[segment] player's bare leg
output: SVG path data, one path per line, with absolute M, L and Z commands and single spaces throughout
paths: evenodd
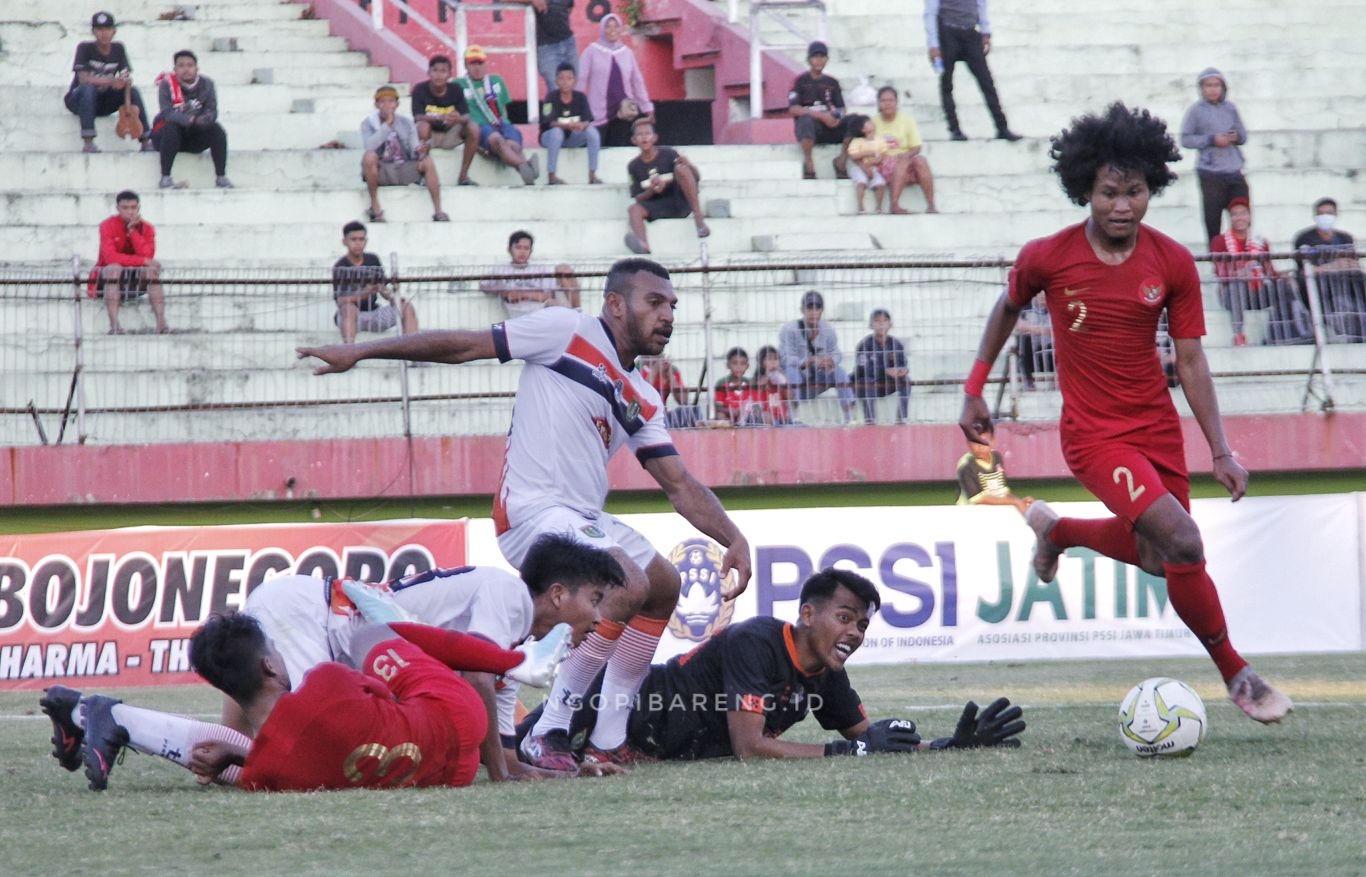
M 1262 680 L 1231 645 L 1217 590 L 1206 572 L 1202 538 L 1195 521 L 1175 497 L 1168 493 L 1155 501 L 1135 522 L 1135 532 L 1161 550 L 1169 598 L 1179 617 L 1198 638 L 1218 667 L 1228 687 L 1230 699 L 1249 716 L 1261 723 L 1279 722 L 1294 708 L 1291 700 Z
M 650 576 L 617 546 L 608 550 L 622 567 L 626 577 L 626 587 L 611 589 L 600 606 L 602 620 L 561 666 L 557 679 L 547 698 L 542 716 L 523 740 L 520 747 L 522 756 L 534 766 L 549 770 L 574 771 L 577 767 L 568 734 L 573 711 L 615 650 L 629 622 L 639 614 L 651 592 Z
M 659 641 L 676 606 L 681 588 L 681 581 L 676 568 L 657 553 L 646 570 L 650 585 L 647 597 L 638 614 L 629 621 L 607 666 L 603 681 L 597 721 L 584 754 L 585 760 L 621 764 L 646 760 L 626 742 L 627 722 L 638 690 L 648 671 Z

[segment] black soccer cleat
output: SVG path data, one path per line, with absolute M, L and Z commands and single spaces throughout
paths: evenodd
M 82 753 L 90 789 L 94 791 L 104 791 L 107 787 L 109 775 L 121 751 L 129 742 L 127 730 L 117 723 L 112 714 L 112 707 L 119 704 L 120 700 L 104 696 L 93 695 L 85 698 L 85 737 Z
M 49 717 L 53 726 L 53 735 L 51 739 L 53 746 L 53 756 L 66 771 L 75 772 L 82 765 L 82 746 L 85 732 L 75 723 L 74 714 L 79 705 L 81 697 L 78 691 L 59 685 L 55 685 L 45 689 L 45 695 L 38 701 L 43 713 Z

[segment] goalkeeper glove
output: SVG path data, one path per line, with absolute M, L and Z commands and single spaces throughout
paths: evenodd
M 1007 698 L 1002 697 L 993 702 L 979 714 L 977 705 L 971 701 L 966 704 L 953 735 L 934 740 L 929 747 L 934 750 L 996 746 L 1018 747 L 1021 741 L 1016 736 L 1025 730 L 1026 725 L 1022 718 L 1022 709 L 1018 706 L 1011 706 Z
M 885 719 L 872 724 L 865 732 L 854 739 L 833 741 L 825 745 L 825 756 L 847 755 L 860 756 L 881 752 L 915 752 L 921 740 L 913 721 L 900 719 Z

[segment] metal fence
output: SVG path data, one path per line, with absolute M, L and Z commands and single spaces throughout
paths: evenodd
M 331 270 L 166 270 L 160 280 L 170 334 L 158 334 L 147 294 L 123 303 L 117 313 L 125 334 L 111 335 L 105 303 L 90 294 L 88 264 L 6 268 L 0 274 L 0 387 L 0 444 L 129 443 L 504 433 L 520 367 L 492 362 L 420 367 L 368 361 L 345 375 L 315 377 L 294 349 L 340 341 Z M 830 425 L 874 419 L 915 423 L 956 421 L 962 376 L 973 357 L 986 317 L 1005 284 L 1008 262 L 900 260 L 873 254 L 866 258 L 776 260 L 760 256 L 670 264 L 680 302 L 666 360 L 641 363 L 667 396 L 673 426 L 717 425 L 729 419 L 717 406 L 717 384 L 728 376 L 726 352 L 739 347 L 747 353 L 746 376 L 768 386 L 761 402 L 734 416 L 737 425 Z M 1225 412 L 1282 412 L 1365 406 L 1366 344 L 1366 298 L 1354 253 L 1319 259 L 1276 254 L 1203 265 L 1209 355 Z M 818 290 L 850 380 L 858 377 L 858 345 L 870 335 L 870 314 L 884 308 L 906 353 L 905 400 L 898 388 L 884 387 L 885 395 L 846 407 L 837 388 L 804 402 L 798 385 L 766 382 L 760 351 L 778 345 L 782 327 L 801 319 L 804 296 Z M 402 266 L 390 256 L 383 291 L 407 301 L 420 328 L 478 328 L 498 321 L 531 290 L 549 297 L 571 285 L 553 265 L 511 284 L 496 266 L 474 270 Z M 1041 302 L 1025 314 L 993 385 L 999 414 L 1025 420 L 1054 420 L 1059 410 L 1051 332 Z M 572 265 L 584 311 L 597 311 L 608 262 Z M 1171 350 L 1159 332 L 1157 350 Z

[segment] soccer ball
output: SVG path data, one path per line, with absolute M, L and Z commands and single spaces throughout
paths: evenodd
M 1193 689 L 1181 681 L 1164 677 L 1153 677 L 1145 680 L 1130 690 L 1121 703 L 1119 713 L 1119 727 L 1122 741 L 1138 757 L 1188 757 L 1203 740 L 1207 732 L 1208 722 L 1203 702 Z

